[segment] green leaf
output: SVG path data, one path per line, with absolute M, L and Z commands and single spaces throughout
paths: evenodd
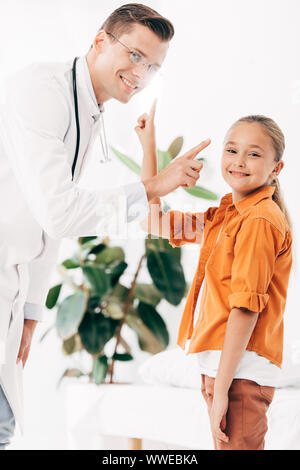
M 106 293 L 109 287 L 108 278 L 103 269 L 98 266 L 88 265 L 84 265 L 82 268 L 85 277 L 87 281 L 92 293 L 100 296 L 101 297 Z
M 129 157 L 115 149 L 114 147 L 110 146 L 111 149 L 114 154 L 118 157 L 120 161 L 126 165 L 127 167 L 139 176 L 140 176 L 141 172 L 141 167 L 133 160 Z
M 181 301 L 184 295 L 185 289 L 185 279 L 183 269 L 181 265 L 173 256 L 166 252 L 162 251 L 150 251 L 147 260 L 147 266 L 151 277 L 156 287 L 163 295 L 165 299 L 173 305 L 178 305 Z
M 93 310 L 100 307 L 100 305 L 101 297 L 96 295 L 91 295 L 88 300 L 88 310 Z
M 78 243 L 82 245 L 90 241 L 99 238 L 96 236 L 89 236 L 85 237 L 81 237 L 78 239 Z
M 108 360 L 107 356 L 103 355 L 95 360 L 94 364 L 93 373 L 92 372 L 93 379 L 96 385 L 99 385 L 104 382 L 105 379 L 108 371 Z
M 150 353 L 155 354 L 164 350 L 165 348 L 158 340 L 148 327 L 144 324 L 142 320 L 137 313 L 132 314 L 128 314 L 126 317 L 126 324 L 136 332 L 138 339 L 138 344 L 142 351 L 145 351 Z
M 217 194 L 209 190 L 199 186 L 195 185 L 194 187 L 190 188 L 182 188 L 191 195 L 197 197 L 210 200 L 216 200 L 219 198 Z
M 180 152 L 182 148 L 183 144 L 183 137 L 181 136 L 179 137 L 177 137 L 170 145 L 168 149 L 168 152 L 172 158 L 175 158 Z
M 86 350 L 91 354 L 99 354 L 103 349 L 106 343 L 114 336 L 116 328 L 119 324 L 119 321 L 104 317 L 102 313 L 94 313 L 86 312 L 86 313 L 80 325 L 78 331 L 83 345 Z
M 52 309 L 56 304 L 61 290 L 62 284 L 57 284 L 49 290 L 46 301 L 46 306 L 48 309 Z
M 80 263 L 78 258 L 76 255 L 71 258 L 66 260 L 61 263 L 66 269 L 74 269 L 80 267 Z
M 135 287 L 134 294 L 134 296 L 143 302 L 154 306 L 154 307 L 161 301 L 162 297 L 162 295 L 156 288 L 153 284 L 139 283 L 137 283 Z
M 76 293 L 69 296 L 65 298 L 58 308 L 56 322 L 57 331 L 59 335 L 62 339 L 67 339 L 74 335 L 77 331 L 79 325 L 84 315 L 85 310 L 86 306 L 86 295 L 82 290 L 78 290 Z
M 121 302 L 125 302 L 126 299 L 129 292 L 129 289 L 118 282 L 114 287 L 111 293 L 110 299 L 111 298 L 115 298 L 119 300 Z
M 117 261 L 112 263 L 105 269 L 105 273 L 109 276 L 110 283 L 112 287 L 116 284 L 123 273 L 126 269 L 128 265 L 126 262 L 122 261 L 121 262 Z
M 114 353 L 112 357 L 113 360 L 126 361 L 128 361 L 133 360 L 133 356 L 131 354 L 125 353 Z
M 157 155 L 158 159 L 157 161 L 158 169 L 158 173 L 163 169 L 170 163 L 172 159 L 169 153 L 168 152 L 164 152 L 160 150 L 157 150 Z
M 73 354 L 75 352 L 80 350 L 81 348 L 80 340 L 79 340 L 77 332 L 76 334 L 69 338 L 63 341 L 62 349 L 64 354 L 69 355 Z
M 125 259 L 125 255 L 124 250 L 120 247 L 115 246 L 117 247 L 107 247 L 100 252 L 96 257 L 96 263 L 100 263 L 109 264 L 116 261 L 124 261 Z
M 101 244 L 94 245 L 88 252 L 87 255 L 93 254 L 97 254 L 99 253 L 107 247 L 107 245 L 103 243 L 99 243 Z
M 137 309 L 140 316 L 143 322 L 152 332 L 156 337 L 161 344 L 167 347 L 169 343 L 169 336 L 165 322 L 153 306 L 142 302 L 140 302 Z
M 162 238 L 155 238 L 151 239 L 149 234 L 148 236 L 149 237 L 145 239 L 146 253 L 146 257 L 151 251 L 156 252 L 165 252 L 169 254 L 175 258 L 178 262 L 180 262 L 181 256 L 181 248 L 179 247 L 172 247 L 169 242 L 168 239 Z

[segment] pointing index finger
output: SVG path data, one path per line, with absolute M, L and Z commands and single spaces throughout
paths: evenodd
M 200 144 L 194 147 L 184 155 L 187 159 L 194 159 L 197 155 L 200 152 L 206 148 L 211 142 L 212 141 L 208 138 L 200 143 Z

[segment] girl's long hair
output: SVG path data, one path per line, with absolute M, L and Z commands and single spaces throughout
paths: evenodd
M 262 115 L 248 115 L 250 116 L 243 117 L 239 119 L 234 123 L 232 127 L 239 123 L 257 123 L 261 125 L 264 129 L 271 139 L 275 152 L 275 161 L 277 162 L 281 160 L 284 152 L 285 146 L 285 141 L 284 134 L 274 120 L 271 119 Z M 275 186 L 275 190 L 272 198 L 279 207 L 286 217 L 287 223 L 292 232 L 292 223 L 291 218 L 288 211 L 283 198 L 278 177 L 275 176 L 270 183 L 271 186 Z

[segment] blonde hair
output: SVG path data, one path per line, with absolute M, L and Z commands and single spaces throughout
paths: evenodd
M 274 120 L 265 116 L 261 115 L 249 115 L 239 119 L 234 123 L 232 127 L 239 123 L 257 123 L 261 125 L 264 129 L 271 139 L 275 152 L 275 161 L 277 162 L 281 160 L 284 152 L 285 146 L 285 141 L 284 134 Z M 272 198 L 279 207 L 286 217 L 287 223 L 292 232 L 292 223 L 291 218 L 287 209 L 282 195 L 279 181 L 276 175 L 270 183 L 270 186 L 275 186 L 275 190 Z

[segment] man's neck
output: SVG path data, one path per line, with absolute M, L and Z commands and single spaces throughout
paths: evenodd
M 91 55 L 91 51 L 90 51 L 85 55 L 86 59 L 90 77 L 95 96 L 97 101 L 98 105 L 102 104 L 110 99 L 107 95 L 104 90 L 98 90 L 95 85 L 94 74 L 93 60 Z

